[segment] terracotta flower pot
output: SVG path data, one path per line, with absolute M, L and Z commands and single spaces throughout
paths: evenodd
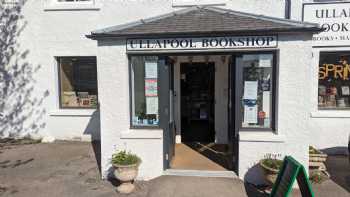
M 262 159 L 259 163 L 259 164 L 261 167 L 263 171 L 265 180 L 267 181 L 269 185 L 273 185 L 275 182 L 277 178 L 279 171 L 279 169 L 274 169 L 267 166 L 263 163 L 263 161 Z
M 114 168 L 115 168 L 114 173 L 115 178 L 116 178 L 122 183 L 117 187 L 117 191 L 121 193 L 127 194 L 132 192 L 135 188 L 134 184 L 133 183 L 138 174 L 138 164 L 127 165 L 123 165 L 113 164 Z

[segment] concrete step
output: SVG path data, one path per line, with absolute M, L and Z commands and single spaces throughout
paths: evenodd
M 204 177 L 213 177 L 232 178 L 238 178 L 238 177 L 235 172 L 231 171 L 214 171 L 196 170 L 188 170 L 172 169 L 168 169 L 163 172 L 163 175 L 183 176 L 187 176 Z

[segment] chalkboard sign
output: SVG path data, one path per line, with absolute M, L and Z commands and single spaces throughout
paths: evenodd
M 301 164 L 292 157 L 287 155 L 284 159 L 283 165 L 279 173 L 271 192 L 270 197 L 288 197 L 292 189 L 293 184 L 295 181 L 296 178 L 302 195 L 302 197 L 314 197 L 314 194 L 312 190 L 311 185 L 307 176 L 305 169 L 302 164 Z

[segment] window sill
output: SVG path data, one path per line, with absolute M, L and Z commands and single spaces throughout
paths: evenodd
M 349 111 L 339 110 L 323 110 L 325 111 L 320 111 L 312 112 L 311 115 L 312 118 L 350 118 L 350 109 Z
M 97 110 L 98 109 L 58 109 L 60 110 L 56 110 L 49 112 L 50 116 L 83 116 L 83 117 L 85 116 L 89 117 L 93 115 Z
M 139 130 L 141 129 L 136 130 L 132 130 L 121 132 L 120 137 L 122 139 L 162 139 L 163 137 L 163 130 L 158 128 L 159 129 L 145 129 Z
M 97 4 L 74 4 L 70 3 L 64 4 L 65 3 L 61 4 L 49 4 L 44 7 L 44 11 L 63 11 L 68 10 L 66 11 L 73 10 L 78 10 L 76 11 L 83 10 L 93 10 L 97 11 L 101 9 L 101 8 L 102 7 Z
M 271 132 L 262 131 L 258 132 L 244 131 L 245 132 L 240 132 L 239 135 L 240 142 L 274 142 L 281 143 L 285 142 L 286 139 L 284 135 L 278 134 Z

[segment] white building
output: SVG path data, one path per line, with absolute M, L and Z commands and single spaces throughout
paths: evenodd
M 2 87 L 1 110 L 1 135 L 5 137 L 12 134 L 50 136 L 57 139 L 76 140 L 101 140 L 101 164 L 104 178 L 108 175 L 110 157 L 116 149 L 126 149 L 138 154 L 143 160 L 140 170 L 139 179 L 150 179 L 164 174 L 179 173 L 182 165 L 195 170 L 190 156 L 175 153 L 190 151 L 189 147 L 207 156 L 208 151 L 214 152 L 214 164 L 202 164 L 209 169 L 197 168 L 205 172 L 216 170 L 216 174 L 226 175 L 233 171 L 243 179 L 254 182 L 261 181 L 255 165 L 267 154 L 291 155 L 307 167 L 309 145 L 332 152 L 341 152 L 347 145 L 350 110 L 348 68 L 347 62 L 350 55 L 349 35 L 346 20 L 350 15 L 344 8 L 349 8 L 350 3 L 329 1 L 247 0 L 141 0 L 127 1 L 87 0 L 83 1 L 45 0 L 10 1 L 5 0 L 8 11 L 0 13 L 2 46 L 0 55 Z M 314 23 L 318 23 L 328 31 L 318 34 L 321 29 Z M 18 4 L 22 10 L 13 9 Z M 19 14 L 24 17 L 8 17 Z

